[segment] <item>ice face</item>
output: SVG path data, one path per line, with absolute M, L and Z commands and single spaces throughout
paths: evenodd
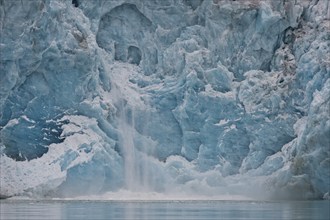
M 330 189 L 330 125 L 329 104 L 330 96 L 329 25 L 330 7 L 328 1 L 292 1 L 222 0 L 111 0 L 94 2 L 85 0 L 10 1 L 4 0 L 0 2 L 1 20 L 0 105 L 1 197 L 19 195 L 60 197 L 102 194 L 112 196 L 112 192 L 158 193 L 180 196 L 194 195 L 216 198 L 239 195 L 254 198 L 322 198 Z

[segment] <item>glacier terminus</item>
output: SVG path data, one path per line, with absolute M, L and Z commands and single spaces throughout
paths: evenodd
M 86 196 L 97 196 L 110 199 L 143 194 L 176 198 L 207 198 L 214 199 L 242 197 L 256 199 L 329 199 L 330 185 L 330 2 L 326 0 L 69 0 L 0 0 L 0 194 L 3 198 L 17 196 L 37 198 L 68 198 Z

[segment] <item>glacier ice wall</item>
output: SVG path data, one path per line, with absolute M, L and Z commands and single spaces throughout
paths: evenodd
M 242 195 L 254 198 L 320 198 L 330 190 L 330 29 L 330 3 L 325 0 L 286 1 L 256 0 L 100 0 L 96 1 L 78 0 L 44 0 L 20 1 L 0 0 L 0 7 L 0 109 L 1 197 L 20 195 L 60 197 L 101 194 L 123 190 L 138 192 L 158 192 L 166 195 L 182 193 L 211 196 Z

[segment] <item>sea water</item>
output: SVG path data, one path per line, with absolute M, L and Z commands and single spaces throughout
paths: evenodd
M 172 220 L 185 220 L 198 219 L 205 220 L 218 219 L 235 220 L 239 219 L 262 220 L 278 220 L 282 219 L 289 220 L 326 220 L 330 219 L 330 201 L 274 201 L 270 202 L 252 201 L 116 201 L 64 200 L 49 201 L 15 200 L 1 200 L 0 220 L 57 220 L 61 219 L 76 220 L 114 220 L 127 219 Z

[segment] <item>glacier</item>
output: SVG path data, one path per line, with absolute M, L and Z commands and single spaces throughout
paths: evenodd
M 97 0 L 40 0 L 22 1 L 0 0 L 0 166 L 0 197 L 26 196 L 34 198 L 49 198 L 86 196 L 107 199 L 119 199 L 125 197 L 140 198 L 144 193 L 161 198 L 232 198 L 239 196 L 256 199 L 320 199 L 329 195 L 330 186 L 330 3 L 326 0 L 262 0 Z

